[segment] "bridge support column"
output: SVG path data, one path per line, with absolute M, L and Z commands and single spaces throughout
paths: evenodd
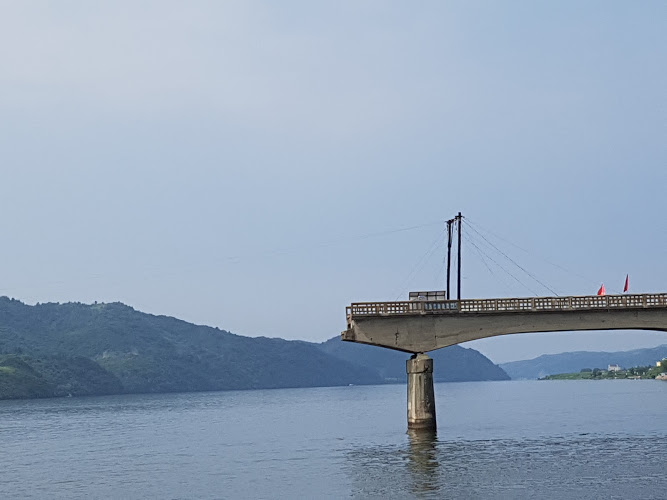
M 421 353 L 414 355 L 406 361 L 406 368 L 408 376 L 407 387 L 407 407 L 408 429 L 427 429 L 432 430 L 436 428 L 436 416 L 433 377 L 433 360 L 425 354 Z

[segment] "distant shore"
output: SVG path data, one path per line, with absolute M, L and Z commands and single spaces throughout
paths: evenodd
M 662 367 L 650 366 L 645 367 L 637 367 L 621 370 L 582 369 L 580 372 L 555 374 L 539 378 L 538 380 L 647 380 L 652 379 L 663 380 L 667 380 L 667 372 L 664 372 Z

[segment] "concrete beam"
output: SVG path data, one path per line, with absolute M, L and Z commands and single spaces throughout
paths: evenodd
M 600 330 L 646 330 L 667 331 L 667 308 L 662 307 L 653 309 L 607 309 L 583 311 L 571 311 L 462 313 L 430 315 L 398 315 L 355 317 L 348 319 L 348 329 L 342 333 L 342 340 L 375 345 L 412 353 L 422 353 L 463 342 L 507 334 L 567 331 Z

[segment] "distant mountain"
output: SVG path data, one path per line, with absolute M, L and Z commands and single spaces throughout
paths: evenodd
M 477 381 L 492 380 L 509 380 L 510 378 L 501 368 L 477 351 L 455 345 L 427 353 L 434 361 L 434 381 L 441 382 Z M 410 357 L 408 353 L 362 344 L 341 341 L 339 337 L 335 337 L 320 345 L 322 350 L 340 359 L 349 361 L 359 365 L 374 368 L 386 382 L 401 382 L 407 380 L 406 367 L 406 360 Z
M 15 300 L 0 297 L 0 355 L 0 376 L 6 380 L 16 376 L 26 382 L 29 372 L 35 376 L 35 391 L 26 396 L 41 396 L 45 387 L 51 396 L 122 393 L 144 393 L 315 386 L 382 383 L 382 379 L 374 370 L 327 355 L 314 344 L 277 339 L 244 337 L 214 328 L 195 325 L 169 317 L 146 314 L 119 303 L 87 305 L 77 303 L 28 305 Z M 0 393 L 0 399 L 12 393 Z
M 504 363 L 499 366 L 513 379 L 535 379 L 549 375 L 577 372 L 585 368 L 594 368 L 607 369 L 609 364 L 617 364 L 623 368 L 653 365 L 667 355 L 667 344 L 658 347 L 619 352 L 590 352 L 584 351 L 547 355 L 543 355 L 534 359 Z
M 338 348 L 339 338 L 320 344 L 271 338 L 249 338 L 211 327 L 194 325 L 171 317 L 146 314 L 120 303 L 86 305 L 80 303 L 27 305 L 17 300 L 0 297 L 0 399 L 8 398 L 129 393 L 144 393 L 372 384 L 403 380 L 405 354 L 371 347 L 370 359 L 380 360 L 374 364 L 354 353 L 362 352 L 349 345 Z M 491 362 L 476 351 L 461 349 L 451 352 L 441 366 L 436 365 L 436 372 L 453 373 L 451 380 L 479 380 Z M 460 368 L 454 372 L 445 366 L 453 363 Z M 398 366 L 391 366 L 393 358 Z

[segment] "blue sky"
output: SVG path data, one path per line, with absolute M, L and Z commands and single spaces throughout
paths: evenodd
M 413 289 L 443 289 L 443 221 L 460 211 L 501 249 L 560 295 L 593 294 L 603 281 L 609 292 L 619 292 L 627 272 L 634 292 L 665 291 L 667 232 L 664 197 L 667 186 L 667 36 L 664 29 L 667 7 L 663 1 L 623 2 L 316 2 L 37 1 L 0 3 L 0 234 L 0 293 L 29 302 L 121 301 L 146 312 L 169 315 L 239 333 L 321 341 L 344 329 L 344 306 L 353 301 L 393 300 Z M 473 344 L 496 362 L 576 349 L 613 350 L 667 343 L 664 332 L 526 334 Z M 465 232 L 463 297 L 549 295 L 548 291 L 513 267 L 522 284 L 480 257 Z

